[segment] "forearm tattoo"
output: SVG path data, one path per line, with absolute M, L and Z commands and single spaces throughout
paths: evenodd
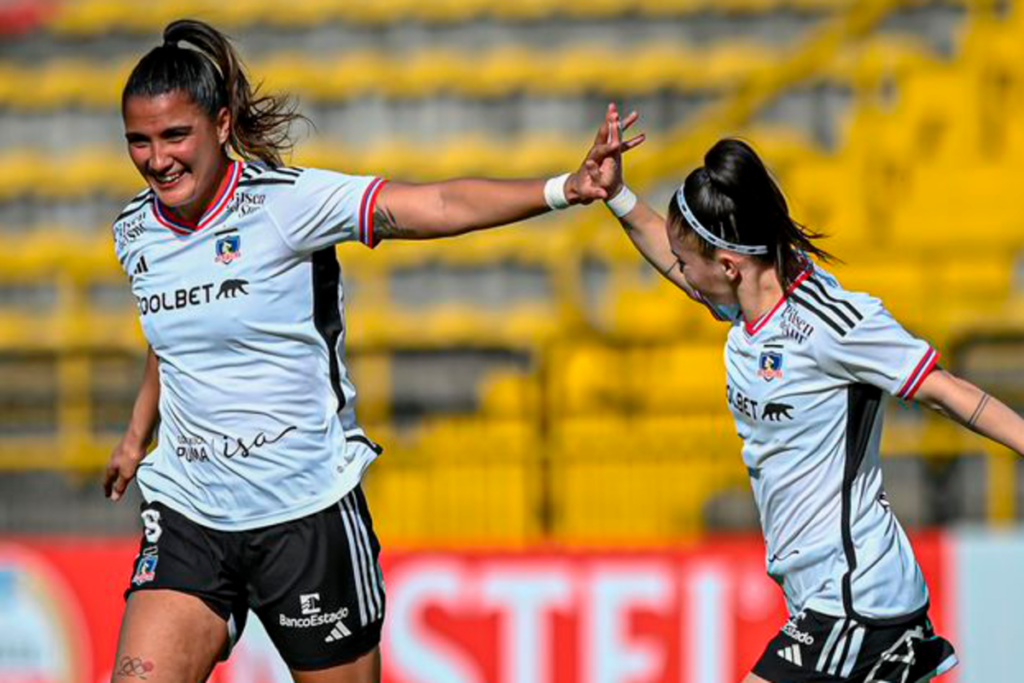
M 991 397 L 986 393 L 984 393 L 968 422 L 968 427 L 974 428 L 977 421 L 980 417 Z
M 379 239 L 396 238 L 411 238 L 416 236 L 415 231 L 409 229 L 398 225 L 393 213 L 379 202 L 374 206 L 373 217 L 373 233 L 374 237 Z

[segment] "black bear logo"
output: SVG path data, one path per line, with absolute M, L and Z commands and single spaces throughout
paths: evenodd
M 249 284 L 247 280 L 237 279 L 228 279 L 223 282 L 215 299 L 220 299 L 225 297 L 230 298 L 235 298 L 239 292 L 245 295 L 249 295 L 244 286 Z
M 792 420 L 792 416 L 789 412 L 794 408 L 791 405 L 779 403 L 768 403 L 763 411 L 762 420 L 779 421 L 783 418 Z

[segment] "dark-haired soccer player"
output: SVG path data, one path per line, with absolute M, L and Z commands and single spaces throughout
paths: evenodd
M 1006 406 L 973 385 L 937 367 L 936 349 L 905 331 L 876 297 L 846 290 L 811 258 L 830 258 L 815 242 L 816 236 L 791 219 L 784 196 L 753 149 L 742 141 L 727 138 L 715 144 L 670 200 L 667 220 L 641 201 L 617 178 L 609 187 L 608 204 L 639 251 L 663 275 L 731 326 L 725 348 L 728 404 L 736 423 L 765 539 L 768 573 L 782 588 L 791 618 L 767 647 L 745 682 L 926 681 L 949 670 L 958 663 L 951 644 L 935 634 L 928 618 L 929 594 L 911 545 L 892 512 L 883 487 L 878 450 L 886 396 L 917 400 L 1019 453 L 1024 452 L 1024 421 Z M 614 107 L 606 119 L 606 130 L 613 142 L 637 119 L 634 115 L 621 122 Z
M 118 646 L 113 678 L 180 682 L 204 679 L 235 637 L 249 608 L 255 610 L 297 681 L 374 681 L 380 678 L 379 643 L 386 601 L 378 563 L 379 546 L 359 481 L 380 450 L 355 421 L 355 392 L 344 365 L 343 287 L 334 245 L 351 240 L 373 247 L 383 240 L 440 238 L 517 221 L 555 209 L 606 198 L 600 179 L 609 172 L 612 143 L 598 139 L 578 172 L 546 180 L 499 181 L 470 179 L 415 185 L 281 165 L 289 124 L 296 116 L 285 100 L 255 95 L 231 44 L 216 29 L 197 21 L 177 21 L 164 30 L 164 42 L 140 59 L 123 90 L 122 108 L 128 152 L 149 188 L 131 201 L 113 225 L 116 253 L 130 280 L 149 350 L 144 379 L 127 433 L 111 458 L 104 487 L 116 500 L 137 471 L 143 498 L 144 536 L 134 568 Z M 142 459 L 160 414 L 159 447 Z

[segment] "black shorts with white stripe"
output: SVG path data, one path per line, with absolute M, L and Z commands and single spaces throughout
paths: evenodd
M 318 671 L 354 660 L 379 645 L 385 609 L 384 585 L 379 564 L 380 547 L 362 490 L 358 486 L 334 506 L 299 519 L 249 531 L 225 532 L 203 527 L 159 503 L 143 505 L 144 536 L 127 595 L 138 590 L 169 589 L 196 595 L 225 620 L 233 642 L 240 636 L 248 608 L 258 616 L 287 665 L 293 670 Z
M 958 663 L 953 647 L 949 642 L 935 634 L 926 614 L 906 623 L 890 626 L 868 626 L 851 619 L 832 617 L 806 610 L 789 620 L 777 636 L 772 639 L 753 669 L 754 674 L 772 683 L 835 683 L 839 682 L 880 683 L 895 681 L 921 683 L 947 672 Z

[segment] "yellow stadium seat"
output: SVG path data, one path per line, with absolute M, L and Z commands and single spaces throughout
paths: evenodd
M 832 13 L 845 11 L 853 0 L 679 0 L 602 0 L 598 2 L 546 0 L 437 0 L 427 3 L 410 0 L 380 0 L 370 3 L 338 3 L 327 0 L 295 0 L 286 4 L 269 0 L 237 0 L 231 3 L 218 3 L 211 0 L 153 0 L 142 13 L 128 0 L 81 0 L 59 4 L 48 25 L 51 32 L 90 37 L 112 31 L 148 32 L 154 33 L 170 20 L 180 16 L 198 16 L 232 29 L 261 24 L 284 28 L 313 26 L 329 21 L 344 21 L 360 24 L 383 25 L 412 21 L 435 23 L 466 22 L 486 15 L 505 20 L 555 19 L 562 16 L 580 18 L 612 18 L 634 13 L 647 17 L 676 17 L 711 10 L 739 13 L 764 13 L 791 7 L 796 10 Z
M 677 344 L 672 346 L 636 347 L 630 350 L 627 362 L 630 389 L 638 410 L 646 415 L 690 413 L 725 414 L 725 369 L 722 344 L 701 345 Z
M 536 479 L 539 448 L 532 424 L 520 421 L 494 421 L 475 419 L 438 419 L 406 434 L 393 433 L 385 428 L 366 427 L 368 432 L 385 446 L 385 453 L 369 472 L 366 482 L 367 495 L 372 501 L 382 537 L 399 546 L 420 542 L 451 544 L 525 544 L 539 535 L 535 511 L 540 490 Z
M 479 414 L 491 418 L 534 418 L 544 410 L 541 380 L 536 374 L 525 374 L 502 371 L 492 373 L 482 380 L 479 392 L 480 401 Z
M 725 376 L 721 345 L 633 345 L 621 348 L 576 344 L 560 347 L 552 356 L 552 370 L 555 375 L 553 386 L 552 409 L 561 415 L 585 415 L 599 413 L 611 413 L 635 415 L 682 414 L 725 412 L 724 394 Z
M 731 417 L 708 416 L 625 419 L 608 416 L 562 420 L 555 423 L 554 487 L 558 506 L 555 517 L 557 539 L 567 543 L 626 543 L 643 544 L 698 535 L 703 527 L 702 508 L 718 492 L 746 483 L 746 477 Z
M 252 62 L 249 67 L 257 82 L 263 81 L 268 91 L 283 92 L 322 102 L 343 102 L 372 94 L 398 99 L 442 96 L 449 93 L 467 97 L 503 97 L 518 93 L 566 96 L 587 93 L 638 96 L 661 92 L 697 91 L 703 93 L 725 93 L 770 70 L 788 56 L 788 48 L 746 40 L 722 39 L 709 46 L 692 46 L 663 41 L 617 49 L 594 43 L 571 44 L 552 50 L 531 50 L 515 44 L 497 45 L 484 50 L 423 48 L 405 56 L 364 49 L 314 56 L 296 51 L 280 51 Z M 0 103 L 27 110 L 55 110 L 72 105 L 114 109 L 119 106 L 121 91 L 135 60 L 119 59 L 113 62 L 53 60 L 33 68 L 12 63 L 0 64 Z M 821 78 L 843 83 L 855 83 L 919 65 L 929 58 L 927 50 L 911 40 L 877 39 L 843 52 L 841 57 L 826 65 Z M 609 73 L 608 64 L 617 66 Z

